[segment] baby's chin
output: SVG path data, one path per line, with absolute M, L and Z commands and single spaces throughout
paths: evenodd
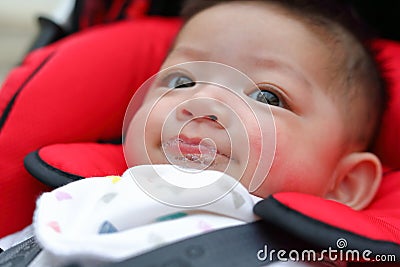
M 191 169 L 200 171 L 205 170 L 210 170 L 219 171 L 227 174 L 238 180 L 243 176 L 244 171 L 242 166 L 233 158 L 216 153 L 214 155 L 206 154 L 189 153 L 183 154 L 178 151 L 165 149 L 160 145 L 150 148 L 145 155 L 131 155 L 128 161 L 128 166 L 131 167 L 139 165 L 145 165 L 166 164 L 175 165 L 181 168 Z
M 230 160 L 224 156 L 220 155 L 215 155 L 213 158 L 208 155 L 204 155 L 193 153 L 189 153 L 187 154 L 179 154 L 171 155 L 171 154 L 164 156 L 163 160 L 155 162 L 157 164 L 169 164 L 178 166 L 182 168 L 190 169 L 203 170 L 214 170 L 222 172 L 226 172 L 229 168 L 229 164 Z
M 211 145 L 197 142 L 188 142 L 179 138 L 172 138 L 162 143 L 159 148 L 162 154 L 165 161 L 170 164 L 179 166 L 180 167 L 190 169 L 204 170 L 208 169 L 222 171 L 226 170 L 231 160 L 230 157 L 219 152 L 216 147 Z

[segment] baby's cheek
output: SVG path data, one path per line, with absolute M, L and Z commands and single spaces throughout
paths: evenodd
M 275 141 L 275 136 L 274 132 L 268 131 L 269 132 L 263 131 L 262 135 L 256 141 L 252 141 L 251 149 L 255 157 L 254 161 L 257 161 L 258 166 L 257 167 L 255 178 L 259 180 L 257 182 L 259 186 L 263 182 L 264 182 L 268 175 L 272 166 L 273 162 L 275 159 L 276 145 Z
M 268 157 L 264 157 L 263 151 L 264 143 L 259 132 L 255 131 L 248 131 L 247 136 L 248 140 L 244 141 L 244 140 L 238 145 L 233 144 L 233 147 L 238 147 L 241 149 L 240 156 L 240 165 L 242 165 L 245 170 L 244 174 L 241 181 L 243 185 L 247 187 L 251 192 L 256 187 L 260 185 L 266 177 L 269 167 L 269 163 L 264 164 L 264 161 L 268 161 Z
M 127 132 L 124 137 L 124 151 L 127 162 L 129 166 L 134 166 L 140 164 L 148 164 L 148 153 L 147 148 L 149 143 L 154 142 L 154 132 L 149 129 L 154 129 L 153 122 L 151 118 L 152 114 L 146 106 L 142 106 L 136 113 L 133 117 L 131 121 Z

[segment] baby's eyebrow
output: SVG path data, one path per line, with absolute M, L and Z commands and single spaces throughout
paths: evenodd
M 287 74 L 288 79 L 292 79 L 295 80 L 296 84 L 300 83 L 304 84 L 304 88 L 311 88 L 312 86 L 310 81 L 298 70 L 293 66 L 278 58 L 270 57 L 261 57 L 257 56 L 253 58 L 252 57 L 245 59 L 252 68 L 261 68 L 269 71 L 273 70 L 282 72 Z M 209 53 L 205 50 L 198 47 L 193 46 L 181 45 L 178 42 L 177 45 L 173 46 L 167 58 L 173 55 L 175 57 L 185 61 L 199 61 L 197 60 L 205 61 L 210 60 Z M 251 79 L 252 78 L 249 72 L 245 74 L 249 75 Z M 257 83 L 258 81 L 254 81 Z
M 176 54 L 190 60 L 190 59 L 199 60 L 199 59 L 203 60 L 207 60 L 207 52 L 198 48 L 183 46 L 175 46 L 169 51 L 169 55 L 174 54 Z
M 260 67 L 269 70 L 267 69 L 272 69 L 286 72 L 296 79 L 304 84 L 308 87 L 312 86 L 311 85 L 310 81 L 299 71 L 294 67 L 287 63 L 278 59 L 272 58 L 260 58 L 258 57 L 253 60 L 255 67 L 260 68 Z

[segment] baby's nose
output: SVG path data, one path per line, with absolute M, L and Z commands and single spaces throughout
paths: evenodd
M 192 96 L 179 106 L 177 113 L 177 118 L 182 120 L 201 119 L 212 124 L 226 128 L 238 117 L 237 110 L 241 107 L 237 106 L 244 101 L 240 101 L 238 94 L 232 89 L 213 83 L 198 83 L 196 90 Z
M 216 99 L 211 98 L 207 97 L 198 97 L 186 101 L 181 104 L 177 107 L 176 112 L 177 119 L 186 122 L 191 120 L 195 120 L 199 122 L 203 122 L 208 124 L 213 127 L 220 128 L 227 128 L 233 115 L 233 110 L 226 104 Z

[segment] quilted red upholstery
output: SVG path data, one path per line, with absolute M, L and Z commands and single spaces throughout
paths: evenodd
M 28 174 L 23 165 L 24 157 L 29 153 L 47 145 L 63 143 L 94 142 L 121 139 L 121 132 L 124 113 L 133 93 L 148 77 L 157 72 L 173 38 L 180 26 L 180 21 L 175 19 L 155 18 L 144 18 L 131 21 L 121 22 L 106 26 L 99 26 L 73 35 L 45 48 L 33 52 L 27 56 L 23 63 L 9 74 L 0 91 L 0 210 L 2 214 L 0 222 L 0 237 L 18 230 L 30 223 L 36 199 L 40 193 L 48 188 Z M 95 162 L 94 153 L 88 154 L 80 153 L 80 157 L 72 156 L 83 175 L 103 175 L 108 172 L 119 173 L 125 168 L 121 155 L 115 156 L 114 162 L 120 162 L 109 168 L 102 163 L 87 167 L 88 157 L 93 157 L 90 162 Z M 97 158 L 100 162 L 113 160 L 99 155 Z M 67 153 L 59 153 L 64 159 L 71 160 Z M 40 153 L 47 157 L 50 152 L 45 150 Z M 58 167 L 69 167 L 73 164 L 68 163 Z M 114 150 L 110 145 L 104 148 Z

